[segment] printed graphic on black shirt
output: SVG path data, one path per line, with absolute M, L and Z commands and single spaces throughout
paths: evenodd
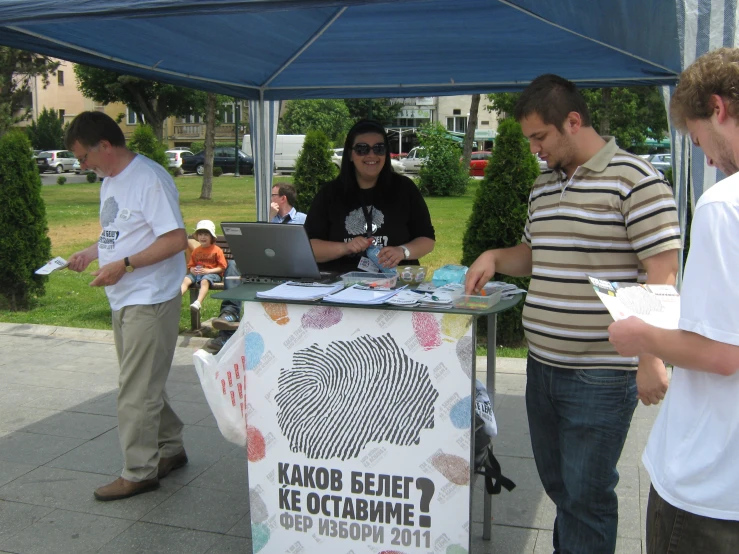
M 345 228 L 348 234 L 355 236 L 364 235 L 366 231 L 366 221 L 363 210 L 360 207 L 352 211 L 346 216 L 345 223 Z M 372 215 L 372 236 L 384 224 L 385 218 L 383 212 L 374 206 L 369 206 L 368 210 Z

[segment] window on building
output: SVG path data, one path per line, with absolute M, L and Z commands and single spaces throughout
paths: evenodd
M 138 119 L 137 115 L 135 111 L 127 107 L 126 112 L 126 123 L 129 125 L 136 125 L 138 121 Z M 142 117 L 142 121 L 143 123 L 143 119 Z
M 461 109 L 453 109 L 453 115 L 461 115 Z
M 181 119 L 185 123 L 200 123 L 201 121 L 201 116 L 198 114 L 194 115 L 189 115 Z
M 467 127 L 467 118 L 463 116 L 456 116 L 452 117 L 446 117 L 446 127 L 448 131 L 464 133 Z
M 65 115 L 65 109 L 60 109 L 58 110 L 59 116 L 59 118 L 63 120 Z
M 60 70 L 57 71 L 58 84 L 59 86 L 63 86 L 64 84 L 64 72 Z
M 224 105 L 219 111 L 219 117 L 221 121 L 225 124 L 234 124 L 234 105 L 232 104 L 230 105 Z
M 481 120 L 481 125 L 488 126 L 489 124 L 489 120 L 483 120 L 482 122 Z

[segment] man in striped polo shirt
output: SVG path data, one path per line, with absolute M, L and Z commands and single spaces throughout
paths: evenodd
M 522 316 L 529 348 L 526 401 L 533 452 L 542 484 L 557 508 L 553 540 L 555 553 L 614 553 L 618 521 L 618 501 L 614 490 L 619 478 L 616 468 L 638 399 L 648 405 L 660 402 L 667 390 L 667 376 L 663 363 L 653 356 L 621 357 L 609 343 L 607 327 L 613 320 L 594 293 L 586 275 L 614 281 L 661 283 L 675 283 L 681 241 L 676 209 L 670 187 L 647 161 L 619 149 L 613 138 L 603 138 L 592 128 L 586 103 L 572 83 L 555 75 L 543 75 L 534 80 L 520 96 L 514 113 L 533 151 L 549 166 L 534 183 L 529 200 L 528 217 L 521 243 L 515 247 L 484 252 L 469 269 L 466 280 L 467 292 L 478 291 L 496 272 L 514 276 L 532 276 Z

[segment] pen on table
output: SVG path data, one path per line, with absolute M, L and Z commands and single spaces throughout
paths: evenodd
M 326 287 L 331 286 L 330 284 L 318 283 L 308 283 L 290 282 L 286 282 L 285 285 L 289 286 L 310 287 Z

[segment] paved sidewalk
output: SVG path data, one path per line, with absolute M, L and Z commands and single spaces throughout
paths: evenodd
M 120 475 L 122 463 L 118 440 L 115 406 L 117 379 L 117 362 L 111 332 L 0 323 L 0 553 L 90 553 L 250 553 L 252 548 L 244 450 L 222 439 L 203 395 L 192 364 L 192 354 L 206 339 L 180 336 L 168 385 L 173 407 L 186 424 L 185 438 L 190 464 L 164 479 L 159 490 L 126 500 L 103 503 L 93 500 L 92 490 Z M 518 484 L 512 494 L 505 491 L 493 500 L 493 540 L 482 541 L 482 480 L 478 478 L 473 505 L 473 553 L 551 553 L 554 507 L 542 490 L 532 457 L 523 396 L 525 383 L 524 360 L 498 359 L 495 410 L 500 432 L 494 447 L 505 473 Z M 638 406 L 619 468 L 622 477 L 618 489 L 620 500 L 619 554 L 643 553 L 644 519 L 649 482 L 639 458 L 658 409 Z M 478 368 L 485 368 L 485 358 L 478 358 Z

